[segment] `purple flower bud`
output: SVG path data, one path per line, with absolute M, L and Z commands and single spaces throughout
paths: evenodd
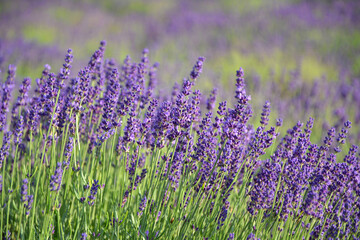
M 263 107 L 263 110 L 261 114 L 261 119 L 260 123 L 264 126 L 267 126 L 269 121 L 270 107 L 270 102 L 268 101 L 266 101 Z
M 6 132 L 3 139 L 3 144 L 0 150 L 0 169 L 2 168 L 3 160 L 4 162 L 9 154 L 10 144 L 10 140 L 12 133 L 10 132 Z
M 32 204 L 34 199 L 33 195 L 28 195 L 27 198 L 27 203 L 24 204 L 24 206 L 26 210 L 26 215 L 29 215 L 30 213 L 31 207 L 32 209 Z
M 212 111 L 214 109 L 215 105 L 216 97 L 217 93 L 217 89 L 215 88 L 214 88 L 211 93 L 209 97 L 206 102 L 207 106 L 207 109 L 208 111 Z
M 73 61 L 72 49 L 68 49 L 65 58 L 65 62 L 63 65 L 57 78 L 58 84 L 57 82 L 57 87 L 58 89 L 62 89 L 64 86 L 64 82 L 68 80 L 70 73 L 71 67 L 72 67 L 71 65 Z
M 86 240 L 88 235 L 87 235 L 85 232 L 81 234 L 81 240 Z
M 71 156 L 73 149 L 73 143 L 74 141 L 72 137 L 69 137 L 69 139 L 65 147 L 64 155 L 65 159 L 63 163 L 64 167 L 65 165 L 67 170 L 68 166 L 69 168 Z
M 37 102 L 35 100 L 32 104 L 31 102 L 30 110 L 29 111 L 28 118 L 27 122 L 28 130 L 34 134 L 36 133 L 39 121 L 39 106 Z
M 15 75 L 16 71 L 16 67 L 12 65 L 9 65 L 8 71 L 8 75 L 6 80 L 2 88 L 2 96 L 0 108 L 0 132 L 3 131 L 3 130 L 6 125 L 6 118 L 7 120 L 6 113 L 8 112 L 8 108 L 9 102 L 11 98 L 11 93 L 14 83 Z
M 204 60 L 205 62 L 205 57 L 199 57 L 190 74 L 190 78 L 192 82 L 196 81 L 196 80 L 199 76 L 202 71 L 203 65 Z
M 17 120 L 16 127 L 14 131 L 14 141 L 15 145 L 17 145 L 21 144 L 22 140 L 22 138 L 24 127 L 24 122 L 23 117 L 21 114 L 19 120 L 17 117 L 16 120 Z
M 57 166 L 54 175 L 51 176 L 50 183 L 50 190 L 53 191 L 59 191 L 61 186 L 62 181 L 62 177 L 63 173 L 62 165 L 59 161 L 57 164 Z
M 230 233 L 228 239 L 226 240 L 233 240 L 234 238 L 234 233 Z
M 145 194 L 144 196 L 141 200 L 139 207 L 138 217 L 139 216 L 141 216 L 142 215 L 144 210 L 145 210 L 147 203 L 147 199 Z
M 96 197 L 98 190 L 100 187 L 101 186 L 97 183 L 99 182 L 98 180 L 94 180 L 90 190 L 90 195 L 88 196 L 89 202 L 88 200 L 88 204 L 92 206 L 93 205 L 94 205 Z
M 21 202 L 25 202 L 27 199 L 27 195 L 28 183 L 28 179 L 25 179 L 21 182 L 23 183 L 21 187 Z
M 244 76 L 244 72 L 242 68 L 240 68 L 236 73 L 236 91 L 235 98 L 238 100 L 239 104 L 245 105 L 250 99 L 251 101 L 251 97 L 246 95 L 245 84 Z
M 17 113 L 16 109 L 20 106 L 25 106 L 27 101 L 28 92 L 30 88 L 31 84 L 31 79 L 29 78 L 24 78 L 24 79 L 21 86 L 20 87 L 19 91 L 19 95 L 17 99 L 16 103 L 12 111 L 13 116 L 14 115 L 17 115 Z

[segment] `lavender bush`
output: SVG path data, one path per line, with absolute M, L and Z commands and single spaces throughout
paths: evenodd
M 213 90 L 205 102 L 194 85 L 200 80 L 205 58 L 199 57 L 189 75 L 180 85 L 175 84 L 171 94 L 159 94 L 156 87 L 158 63 L 150 64 L 147 48 L 143 52 L 140 62 L 134 62 L 128 55 L 122 64 L 104 58 L 106 44 L 103 40 L 88 62 L 75 77 L 70 77 L 73 61 L 73 51 L 68 49 L 62 69 L 55 73 L 48 64 L 32 85 L 36 89 L 29 94 L 31 79 L 25 78 L 15 99 L 14 83 L 16 68 L 9 65 L 8 76 L 2 86 L 0 150 L 1 238 L 6 239 L 234 239 L 329 239 L 360 238 L 359 224 L 360 210 L 360 163 L 357 146 L 348 144 L 347 135 L 353 123 L 344 121 L 338 131 L 331 127 L 322 143 L 310 141 L 314 121 L 311 117 L 305 124 L 298 122 L 283 136 L 279 136 L 283 121 L 279 118 L 272 127 L 270 119 L 271 103 L 265 102 L 257 128 L 250 124 L 253 113 L 250 103 L 251 97 L 247 94 L 243 69 L 237 69 L 235 76 L 234 105 L 216 99 L 217 91 Z

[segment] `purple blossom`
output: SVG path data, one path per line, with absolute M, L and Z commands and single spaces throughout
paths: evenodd
M 108 131 L 112 128 L 117 126 L 115 115 L 115 110 L 116 102 L 118 98 L 119 94 L 119 90 L 118 73 L 117 69 L 114 69 L 111 76 L 110 81 L 110 82 L 107 87 L 105 94 L 104 102 L 104 106 L 103 111 L 104 109 L 103 118 L 100 127 L 101 127 L 103 131 Z
M 25 179 L 21 182 L 23 183 L 21 187 L 21 202 L 25 202 L 27 200 L 27 196 L 28 184 L 28 182 L 29 184 L 28 179 Z
M 35 134 L 37 132 L 37 128 L 39 123 L 39 106 L 37 101 L 33 101 L 30 105 L 31 105 L 30 108 L 28 116 L 27 124 L 28 128 L 28 130 L 31 134 Z
M 0 170 L 2 167 L 3 163 L 6 159 L 9 154 L 10 144 L 10 140 L 12 133 L 13 132 L 6 132 L 3 139 L 3 144 L 0 150 Z
M 71 65 L 73 60 L 72 49 L 68 49 L 65 58 L 65 62 L 60 70 L 60 72 L 57 78 L 58 83 L 57 84 L 58 89 L 62 89 L 64 86 L 64 81 L 65 83 L 68 79 L 70 74 L 71 68 L 72 66 Z
M 226 240 L 233 240 L 235 236 L 234 233 L 230 233 L 228 239 Z
M 205 62 L 205 58 L 203 57 L 199 57 L 190 74 L 190 78 L 192 82 L 196 81 L 202 71 L 204 60 Z
M 61 186 L 63 173 L 62 164 L 61 162 L 58 162 L 56 168 L 54 175 L 51 176 L 50 183 L 50 190 L 53 191 L 59 191 Z
M 139 207 L 138 217 L 139 216 L 141 216 L 142 215 L 144 210 L 145 210 L 147 203 L 147 199 L 145 194 L 144 196 L 141 200 Z
M 19 118 L 16 118 L 16 127 L 14 131 L 14 142 L 16 146 L 17 144 L 17 147 L 20 143 L 21 145 L 22 139 L 22 138 L 24 127 L 24 120 L 22 115 L 21 114 Z
M 246 104 L 250 99 L 251 101 L 251 97 L 246 95 L 245 84 L 244 76 L 244 72 L 242 68 L 240 68 L 236 73 L 236 92 L 235 97 L 241 105 L 242 104 Z
M 17 99 L 16 103 L 12 111 L 13 116 L 14 115 L 17 115 L 17 108 L 21 106 L 25 106 L 27 101 L 28 93 L 29 90 L 31 86 L 31 79 L 29 78 L 24 78 L 24 79 L 21 86 L 20 87 L 19 91 L 19 95 Z
M 63 165 L 66 166 L 66 170 L 68 168 L 70 164 L 71 156 L 73 148 L 73 144 L 74 140 L 72 137 L 69 137 L 69 139 L 65 147 L 64 155 L 65 161 L 64 159 Z
M 14 83 L 15 75 L 16 71 L 16 67 L 12 65 L 9 65 L 8 71 L 8 75 L 6 80 L 2 87 L 2 98 L 0 112 L 0 132 L 3 131 L 6 125 L 6 121 L 7 117 L 6 115 L 8 111 L 9 102 L 11 99 L 11 93 Z
M 260 238 L 256 238 L 254 233 L 251 232 L 248 236 L 246 240 L 260 240 Z
M 152 127 L 153 131 L 153 135 L 156 140 L 158 141 L 154 144 L 156 144 L 158 148 L 163 148 L 165 144 L 165 137 L 166 139 L 168 132 L 173 129 L 171 128 L 173 127 L 171 122 L 170 113 L 171 103 L 167 101 L 166 101 L 161 104 L 161 105 L 156 115 L 155 120 Z
M 32 204 L 34 200 L 34 199 L 33 195 L 28 195 L 27 197 L 27 201 L 24 205 L 24 206 L 26 210 L 26 215 L 29 215 L 30 213 L 31 207 L 32 209 Z
M 81 238 L 79 239 L 83 240 L 86 240 L 88 235 L 87 235 L 85 232 L 81 234 Z
M 263 107 L 263 110 L 261 114 L 261 119 L 260 124 L 261 122 L 262 126 L 267 126 L 269 121 L 270 107 L 270 102 L 268 101 L 266 101 Z
M 206 107 L 208 111 L 212 111 L 214 109 L 216 100 L 217 90 L 215 87 L 211 92 L 211 93 L 208 98 L 206 102 Z
M 93 205 L 94 205 L 97 193 L 100 187 L 101 186 L 97 183 L 99 182 L 98 180 L 94 180 L 90 190 L 90 195 L 88 196 L 89 202 L 88 200 L 88 204 L 92 206 Z

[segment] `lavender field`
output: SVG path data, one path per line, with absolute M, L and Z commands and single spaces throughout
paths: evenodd
M 358 147 L 360 143 L 360 1 L 255 0 L 248 2 L 228 0 L 192 1 L 137 0 L 129 1 L 62 0 L 57 2 L 37 0 L 0 1 L 0 218 L 1 239 L 318 239 L 360 239 L 360 157 Z

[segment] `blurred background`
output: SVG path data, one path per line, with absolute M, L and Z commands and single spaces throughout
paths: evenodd
M 67 49 L 72 48 L 74 52 L 73 76 L 85 64 L 103 39 L 107 41 L 105 58 L 114 58 L 120 64 L 127 54 L 139 62 L 143 48 L 150 49 L 150 61 L 160 63 L 158 74 L 162 93 L 168 94 L 175 82 L 181 83 L 183 78 L 188 76 L 198 56 L 206 56 L 203 73 L 196 85 L 203 93 L 205 99 L 214 86 L 218 88 L 218 99 L 226 99 L 232 101 L 234 94 L 235 72 L 240 67 L 244 68 L 248 92 L 252 97 L 255 118 L 255 126 L 265 100 L 271 100 L 273 121 L 279 116 L 284 118 L 285 126 L 293 126 L 298 120 L 306 121 L 310 115 L 315 118 L 315 133 L 322 137 L 330 126 L 335 126 L 339 130 L 345 120 L 350 119 L 354 125 L 352 141 L 359 142 L 360 100 L 360 1 L 260 0 L 243 1 L 235 0 L 210 0 L 206 1 L 194 0 L 133 0 L 129 1 L 107 0 L 66 0 L 54 1 L 32 0 L 0 0 L 0 56 L 1 82 L 5 81 L 8 64 L 17 64 L 17 78 L 19 83 L 25 75 L 34 79 L 40 77 L 44 64 L 49 64 L 56 73 L 60 69 Z

